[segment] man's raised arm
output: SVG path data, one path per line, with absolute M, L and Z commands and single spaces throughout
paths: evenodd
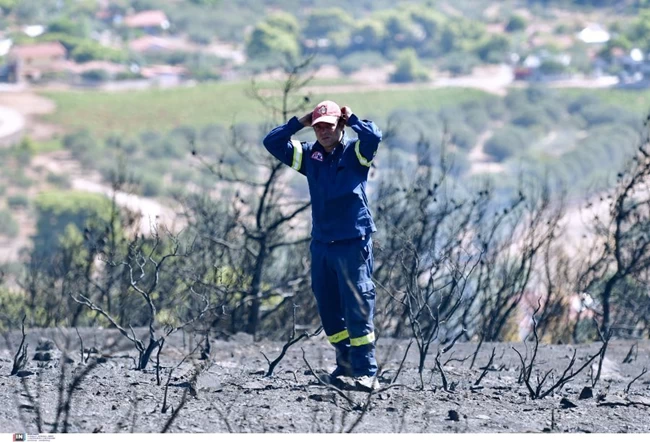
M 342 114 L 346 121 L 346 124 L 356 132 L 359 138 L 360 143 L 355 147 L 355 151 L 360 163 L 369 168 L 376 154 L 379 144 L 382 139 L 382 134 L 380 130 L 372 121 L 366 120 L 360 120 L 347 105 L 342 108 Z
M 298 132 L 303 128 L 310 125 L 311 121 L 311 113 L 299 118 L 295 117 L 291 118 L 288 122 L 275 128 L 268 133 L 263 141 L 264 146 L 272 155 L 285 164 L 305 175 L 302 158 L 304 150 L 300 141 L 295 140 L 291 140 L 291 136 Z

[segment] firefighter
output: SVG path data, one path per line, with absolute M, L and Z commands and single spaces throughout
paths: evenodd
M 335 347 L 337 368 L 328 376 L 332 383 L 342 377 L 351 378 L 358 389 L 369 391 L 378 387 L 373 318 L 376 294 L 372 276 L 374 261 L 372 235 L 377 230 L 370 211 L 366 193 L 368 173 L 382 137 L 381 131 L 372 121 L 360 120 L 348 106 L 339 107 L 335 102 L 327 100 L 320 103 L 310 112 L 300 118 L 295 117 L 270 131 L 263 142 L 267 150 L 280 161 L 306 176 L 312 203 L 312 239 L 310 247 L 312 262 L 311 274 L 313 290 L 322 324 L 329 341 Z M 317 142 L 301 142 L 291 137 L 305 127 L 313 127 Z M 354 133 L 346 132 L 346 127 L 351 128 Z

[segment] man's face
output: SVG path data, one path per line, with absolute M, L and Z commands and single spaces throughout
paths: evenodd
M 332 147 L 338 143 L 341 137 L 342 130 L 342 126 L 339 124 L 333 124 L 325 122 L 319 122 L 313 126 L 314 131 L 318 141 L 323 147 L 328 148 Z

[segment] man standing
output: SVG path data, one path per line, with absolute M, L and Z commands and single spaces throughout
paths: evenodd
M 370 390 L 379 387 L 376 378 L 375 340 L 373 320 L 376 293 L 372 277 L 374 263 L 371 234 L 377 231 L 368 206 L 366 192 L 368 173 L 382 137 L 381 132 L 373 122 L 359 119 L 347 105 L 342 108 L 332 101 L 322 101 L 312 111 L 300 118 L 294 117 L 286 123 L 272 130 L 264 139 L 264 145 L 269 152 L 281 161 L 307 177 L 312 204 L 312 240 L 310 249 L 312 258 L 312 285 L 324 331 L 336 350 L 337 367 L 330 375 L 331 381 L 343 376 L 354 378 L 356 388 Z M 303 128 L 312 126 L 317 140 L 313 143 L 291 140 L 292 136 Z M 359 138 L 348 138 L 344 129 L 346 125 L 355 131 Z

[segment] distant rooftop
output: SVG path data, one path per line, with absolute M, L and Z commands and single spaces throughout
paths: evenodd
M 45 42 L 39 43 L 21 45 L 17 45 L 12 48 L 10 52 L 11 55 L 22 58 L 34 58 L 57 57 L 66 57 L 67 52 L 64 46 L 58 42 Z
M 159 27 L 163 29 L 169 28 L 169 20 L 164 12 L 160 10 L 148 10 L 146 11 L 142 11 L 133 15 L 124 18 L 124 22 L 127 27 L 136 28 Z
M 149 35 L 145 35 L 128 43 L 129 48 L 136 52 L 161 51 L 170 51 L 174 50 L 191 52 L 196 49 L 190 44 L 176 38 L 167 38 Z

